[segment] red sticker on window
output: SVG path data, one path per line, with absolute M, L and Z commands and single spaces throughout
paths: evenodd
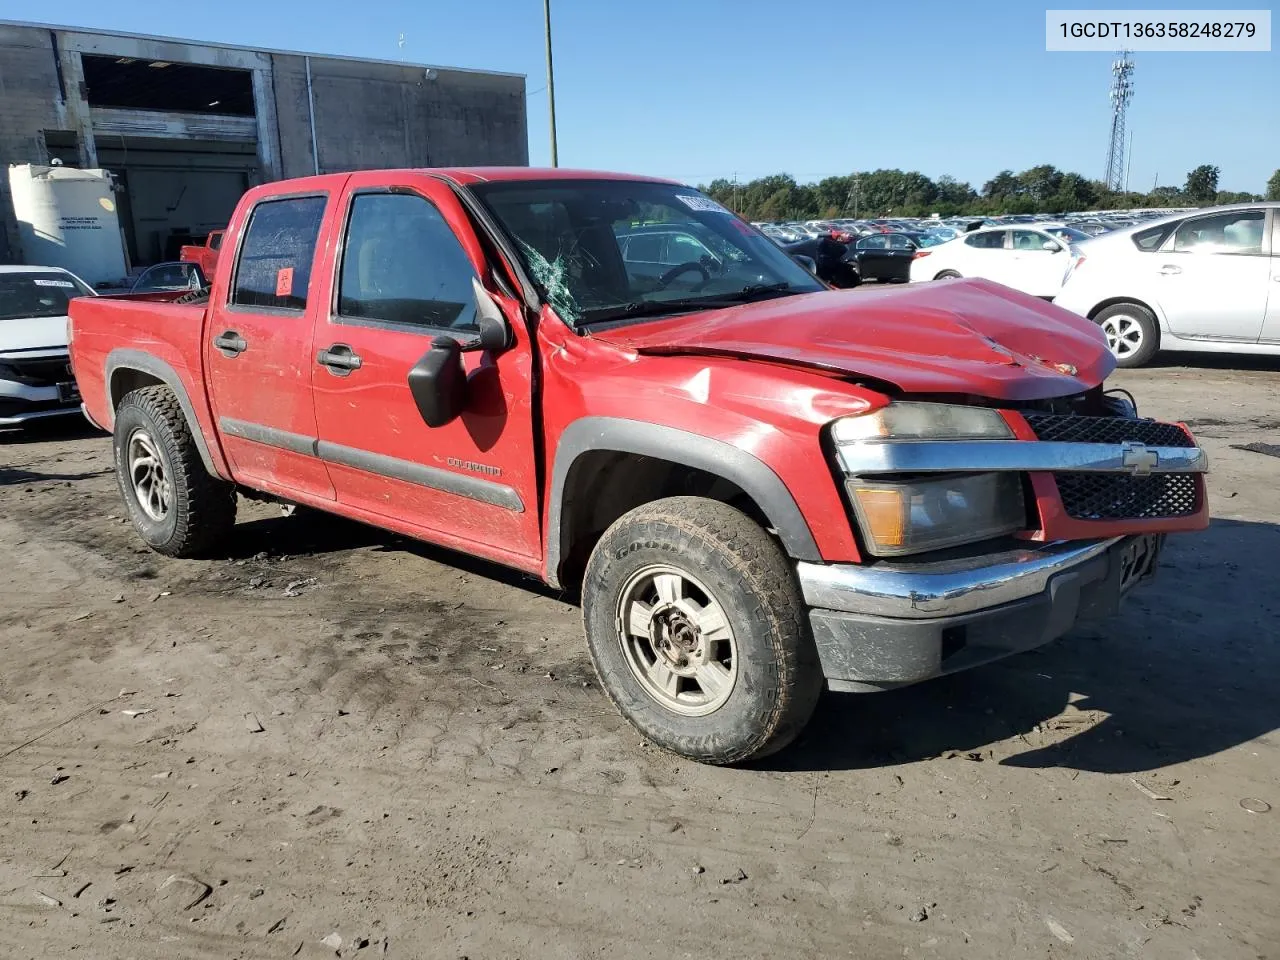
M 281 268 L 277 271 L 275 295 L 278 297 L 287 297 L 291 295 L 294 272 L 292 267 Z

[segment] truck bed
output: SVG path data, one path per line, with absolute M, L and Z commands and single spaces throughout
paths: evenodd
M 202 377 L 202 347 L 206 304 L 179 304 L 170 302 L 181 294 L 166 293 L 78 298 L 71 302 L 69 327 L 71 361 L 88 419 L 107 431 L 113 428 L 115 406 L 122 394 L 148 383 L 168 383 L 185 393 L 184 403 L 191 407 L 216 467 L 221 459 Z M 149 380 L 131 371 L 113 371 L 126 358 L 148 371 Z

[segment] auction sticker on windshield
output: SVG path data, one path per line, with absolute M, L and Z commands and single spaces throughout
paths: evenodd
M 698 195 L 687 195 L 677 194 L 676 198 L 689 208 L 696 211 L 718 213 L 732 216 L 732 212 L 715 201 L 707 197 Z
M 32 282 L 37 286 L 46 287 L 74 288 L 74 284 L 70 281 L 53 279 L 36 279 Z

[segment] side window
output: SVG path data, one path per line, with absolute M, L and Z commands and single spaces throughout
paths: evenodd
M 1179 252 L 1218 254 L 1261 254 L 1265 214 L 1264 210 L 1240 210 L 1185 221 L 1176 230 L 1173 242 L 1173 250 Z
M 235 273 L 230 303 L 239 306 L 297 310 L 305 310 L 311 270 L 321 222 L 327 201 L 325 196 L 263 201 L 250 214 Z
M 1139 250 L 1145 252 L 1153 252 L 1159 249 L 1172 228 L 1171 224 L 1164 224 L 1133 233 L 1131 240 Z
M 1035 231 L 1025 230 L 1013 230 L 1012 235 L 1014 249 L 1021 251 L 1044 252 L 1044 244 L 1048 241 L 1045 236 Z
M 650 234 L 637 234 L 629 238 L 627 246 L 626 258 L 627 262 L 650 263 L 656 263 L 660 261 L 660 252 L 663 235 L 656 233 Z
M 703 257 L 710 255 L 710 251 L 696 239 L 686 234 L 671 234 L 669 242 L 665 262 L 673 266 L 686 263 L 697 262 Z
M 996 230 L 994 231 L 976 232 L 967 236 L 965 240 L 966 245 L 981 249 L 1003 249 L 1005 231 Z
M 889 246 L 889 241 L 887 235 L 881 234 L 876 234 L 864 238 L 856 243 L 857 249 L 887 249 Z
M 341 268 L 338 309 L 341 317 L 381 321 L 405 325 L 470 330 L 477 328 L 473 285 L 476 272 L 464 249 L 436 206 L 421 196 L 400 193 L 356 195 L 352 202 Z
M 914 245 L 907 236 L 899 234 L 888 235 L 888 248 L 896 250 L 907 250 L 914 249 Z

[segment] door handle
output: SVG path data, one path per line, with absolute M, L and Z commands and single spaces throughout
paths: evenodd
M 332 375 L 344 377 L 362 366 L 362 360 L 352 349 L 349 345 L 339 343 L 333 345 L 327 349 L 320 350 L 317 355 L 317 362 L 328 370 Z
M 246 340 L 236 331 L 226 331 L 214 338 L 213 344 L 224 357 L 233 358 L 246 350 L 248 345 Z
M 1162 275 L 1176 275 L 1181 273 L 1182 269 L 1176 265 L 1166 264 L 1160 268 L 1159 273 Z

